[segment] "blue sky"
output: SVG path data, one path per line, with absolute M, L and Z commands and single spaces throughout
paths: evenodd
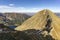
M 43 9 L 49 9 L 53 11 L 54 12 L 60 12 L 60 0 L 0 0 L 0 12 L 37 12 Z

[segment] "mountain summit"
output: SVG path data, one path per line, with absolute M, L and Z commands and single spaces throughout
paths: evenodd
M 57 40 L 60 40 L 60 20 L 54 13 L 49 10 L 45 9 L 46 10 L 43 10 L 37 13 L 33 16 L 27 20 L 21 25 L 15 28 L 15 30 L 22 31 L 30 29 L 41 30 L 45 29 L 46 30 L 47 30 L 52 37 Z

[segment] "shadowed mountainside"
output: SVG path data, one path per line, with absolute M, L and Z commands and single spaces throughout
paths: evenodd
M 0 38 L 1 40 L 56 40 L 54 38 L 53 39 L 51 35 L 47 35 L 45 36 L 46 35 L 41 33 L 40 34 L 36 34 L 35 32 L 41 31 L 40 30 L 30 29 L 30 30 L 25 30 L 25 31 L 14 31 L 14 32 L 9 32 L 9 33 L 0 33 Z M 26 31 L 29 32 L 29 33 L 26 33 Z M 33 32 L 32 34 L 31 32 Z M 29 34 L 30 32 L 31 34 Z

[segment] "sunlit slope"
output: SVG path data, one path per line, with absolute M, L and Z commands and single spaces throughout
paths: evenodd
M 52 21 L 51 25 L 52 29 L 50 33 L 54 39 L 55 38 L 56 40 L 60 40 L 60 19 L 54 14 L 52 13 L 54 12 L 48 11 L 50 16 L 52 20 Z
M 14 29 L 16 30 L 20 30 L 21 31 L 29 29 L 34 29 L 39 30 L 43 28 L 44 28 L 44 27 L 46 24 L 46 14 L 44 9 L 43 11 L 41 11 L 36 14 L 32 17 L 25 21 L 22 25 L 17 27 L 17 28 Z
M 47 20 L 46 22 L 47 18 L 47 15 L 49 15 L 49 18 L 52 19 L 51 25 L 52 29 L 50 32 L 50 35 L 57 40 L 60 40 L 60 20 L 54 13 L 49 10 L 43 10 L 39 12 L 27 20 L 20 26 L 16 27 L 15 30 L 22 31 L 29 29 L 34 29 L 39 30 L 44 29 L 46 24 L 47 24 Z

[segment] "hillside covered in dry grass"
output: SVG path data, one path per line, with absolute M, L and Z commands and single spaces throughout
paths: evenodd
M 55 15 L 54 13 L 49 10 L 43 10 L 39 12 L 27 20 L 21 25 L 15 28 L 15 30 L 20 31 L 26 31 L 24 30 L 28 31 L 28 32 L 25 33 L 31 33 L 33 32 L 29 32 L 28 30 L 33 30 L 31 29 L 38 30 L 43 31 L 42 32 L 42 34 L 49 35 L 51 35 L 53 39 L 54 38 L 56 40 L 60 40 L 60 18 Z M 39 31 L 38 32 L 40 33 Z M 36 32 L 36 33 L 37 33 L 37 32 Z

